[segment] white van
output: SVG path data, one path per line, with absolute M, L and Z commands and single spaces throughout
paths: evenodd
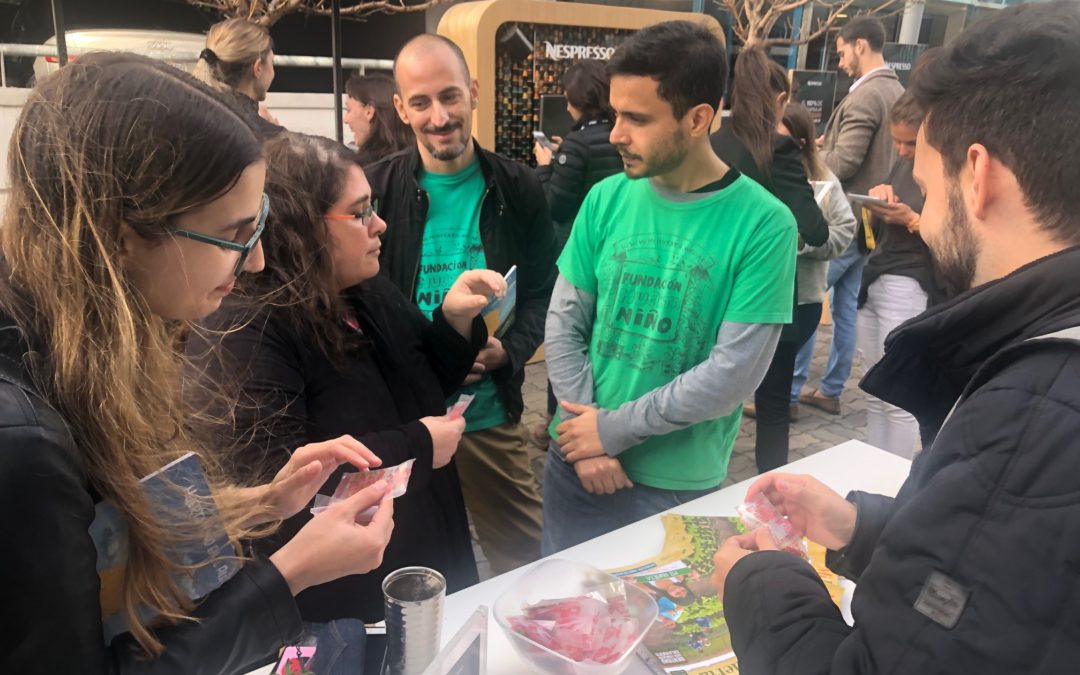
M 152 30 L 126 29 L 85 29 L 65 32 L 67 49 L 74 52 L 100 51 L 134 51 L 154 58 L 158 58 L 190 72 L 196 63 L 199 54 L 205 46 L 206 35 L 202 34 Z M 36 58 L 33 66 L 35 78 L 39 79 L 48 73 L 55 72 L 59 67 L 58 58 L 54 56 Z M 55 46 L 55 36 L 43 43 L 48 46 Z M 69 61 L 74 61 L 78 56 L 69 54 Z

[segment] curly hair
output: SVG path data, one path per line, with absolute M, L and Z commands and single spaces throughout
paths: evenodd
M 356 153 L 339 143 L 323 137 L 286 131 L 268 142 L 263 146 L 268 168 L 265 190 L 270 200 L 270 211 L 262 241 L 268 265 L 263 273 L 241 278 L 241 290 L 251 301 L 285 310 L 291 328 L 342 368 L 347 354 L 367 343 L 354 333 L 345 330 L 341 320 L 345 307 L 335 280 L 329 230 L 324 216 L 341 195 L 348 169 L 358 166 Z

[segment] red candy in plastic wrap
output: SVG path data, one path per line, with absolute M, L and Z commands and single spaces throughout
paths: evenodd
M 637 621 L 630 614 L 625 596 L 616 594 L 608 598 L 595 592 L 588 595 L 542 601 L 525 607 L 523 616 L 509 617 L 508 622 L 515 631 L 533 641 L 574 661 L 607 664 L 615 662 L 631 648 L 638 631 Z
M 779 511 L 763 493 L 758 493 L 752 498 L 747 500 L 735 508 L 748 531 L 756 530 L 764 527 L 768 529 L 779 548 L 804 558 L 808 558 L 807 550 L 801 536 L 796 532 L 794 527 L 790 521 L 782 515 Z
M 317 495 L 313 506 L 310 510 L 313 515 L 317 515 L 334 503 L 350 497 L 367 487 L 385 478 L 391 484 L 391 498 L 398 498 L 406 493 L 408 484 L 415 459 L 411 459 L 401 464 L 379 470 L 364 470 L 346 473 L 341 479 L 332 496 Z M 378 504 L 356 515 L 358 522 L 366 522 L 371 520 L 378 508 Z

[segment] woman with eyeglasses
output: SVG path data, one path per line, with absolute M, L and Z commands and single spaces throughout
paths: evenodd
M 0 534 L 6 546 L 0 562 L 4 618 L 0 646 L 5 671 L 23 673 L 142 674 L 241 673 L 271 658 L 303 629 L 294 596 L 317 584 L 377 568 L 392 529 L 393 505 L 381 484 L 323 513 L 267 558 L 237 558 L 234 543 L 268 533 L 274 523 L 298 512 L 339 465 L 375 466 L 380 460 L 353 438 L 337 438 L 299 448 L 261 483 L 232 484 L 188 426 L 193 414 L 181 391 L 184 357 L 178 346 L 188 325 L 217 309 L 242 274 L 259 272 L 265 264 L 259 240 L 267 214 L 261 142 L 231 103 L 189 75 L 156 60 L 130 54 L 91 53 L 46 79 L 32 92 L 15 128 L 10 151 L 11 188 L 0 238 Z M 380 506 L 371 524 L 357 525 L 356 515 L 374 504 Z M 223 543 L 201 559 L 189 554 L 206 540 Z
M 463 499 L 453 458 L 465 421 L 446 416 L 447 400 L 468 373 L 488 334 L 479 315 L 491 296 L 505 293 L 505 280 L 490 270 L 462 271 L 429 322 L 379 271 L 380 237 L 387 225 L 376 213 L 368 183 L 351 150 L 326 138 L 287 133 L 266 143 L 270 215 L 263 241 L 269 262 L 263 275 L 243 279 L 239 294 L 206 324 L 209 332 L 227 331 L 217 358 L 202 361 L 206 336 L 192 335 L 187 353 L 203 365 L 202 376 L 239 393 L 234 425 L 219 429 L 223 440 L 217 446 L 231 448 L 224 462 L 237 480 L 257 482 L 279 470 L 296 445 L 349 434 L 368 446 L 388 467 L 415 459 L 406 495 L 395 500 L 396 530 L 378 570 L 305 591 L 298 599 L 305 622 L 322 623 L 349 617 L 371 622 L 383 619 L 381 581 L 388 572 L 407 565 L 425 565 L 445 574 L 450 592 L 478 582 Z M 285 522 L 276 537 L 259 543 L 265 547 L 284 542 L 313 518 L 306 511 Z M 331 478 L 323 492 L 331 493 L 337 481 Z

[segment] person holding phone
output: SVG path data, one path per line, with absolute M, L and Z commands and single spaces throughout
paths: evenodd
M 548 200 L 560 250 L 565 243 L 585 196 L 596 183 L 622 171 L 622 163 L 617 151 L 609 140 L 614 116 L 609 103 L 609 79 L 604 62 L 587 59 L 571 65 L 566 71 L 562 80 L 568 111 L 575 124 L 565 139 L 551 138 L 552 146 L 545 146 L 538 137 L 534 150 L 537 165 L 537 172 Z
M 930 251 L 920 235 L 920 219 L 924 198 L 912 175 L 918 132 L 924 116 L 913 96 L 906 92 L 894 105 L 890 113 L 890 130 L 898 156 L 887 182 L 870 189 L 870 196 L 881 200 L 865 206 L 874 218 L 875 231 L 879 233 L 877 247 L 869 258 L 863 276 L 859 300 L 857 341 L 868 371 L 883 357 L 887 336 L 902 324 L 943 299 L 944 293 L 934 272 Z M 907 458 L 911 457 L 919 440 L 920 426 L 910 413 L 871 395 L 867 399 L 868 441 L 873 445 Z M 923 445 L 928 447 L 930 436 L 924 434 Z

